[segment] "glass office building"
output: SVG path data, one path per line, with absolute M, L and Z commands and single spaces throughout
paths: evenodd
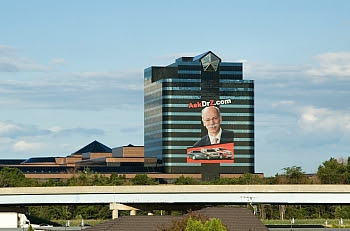
M 209 51 L 195 57 L 183 57 L 176 59 L 175 63 L 165 66 L 153 66 L 144 70 L 144 141 L 145 157 L 156 157 L 162 162 L 165 173 L 201 173 L 206 178 L 218 177 L 223 174 L 254 173 L 254 80 L 243 80 L 243 64 L 238 62 L 223 62 L 214 52 Z M 221 128 L 234 132 L 234 155 L 229 162 L 221 161 L 204 162 L 188 161 L 187 151 L 196 142 L 208 133 L 202 122 L 201 111 L 208 106 L 215 106 L 219 108 L 222 116 Z

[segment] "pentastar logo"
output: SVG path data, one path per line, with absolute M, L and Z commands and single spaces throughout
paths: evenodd
M 224 100 L 215 100 L 203 101 L 191 102 L 188 104 L 188 108 L 201 108 L 211 106 L 216 106 L 226 104 L 230 104 L 232 103 L 231 99 L 226 99 Z

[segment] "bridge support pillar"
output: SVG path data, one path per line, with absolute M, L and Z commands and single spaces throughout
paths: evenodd
M 112 212 L 112 219 L 117 219 L 119 216 L 119 210 L 115 209 L 113 209 Z
M 136 211 L 140 209 L 138 209 L 133 207 L 118 203 L 110 203 L 110 210 L 112 210 L 112 219 L 117 219 L 119 215 L 119 210 L 128 210 L 130 211 L 130 215 L 136 215 Z
M 136 215 L 136 210 L 130 210 L 130 215 Z

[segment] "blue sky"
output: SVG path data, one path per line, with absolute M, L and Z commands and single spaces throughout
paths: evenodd
M 170 1 L 153 0 L 147 1 L 88 0 L 34 1 L 0 1 L 0 158 L 25 158 L 37 156 L 67 156 L 89 143 L 96 140 L 112 148 L 128 144 L 143 145 L 143 71 L 146 67 L 172 64 L 177 57 L 197 55 L 210 50 L 224 61 L 240 61 L 244 63 L 244 79 L 253 79 L 255 83 L 255 138 L 256 172 L 263 172 L 268 176 L 283 172 L 283 168 L 297 165 L 307 173 L 316 172 L 320 164 L 331 157 L 340 158 L 349 156 L 350 124 L 350 1 L 345 0 L 313 1 L 298 0 L 234 1 L 227 0 L 207 1 L 188 0 Z

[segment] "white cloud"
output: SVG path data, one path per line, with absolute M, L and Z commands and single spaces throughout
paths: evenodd
M 350 78 L 350 53 L 348 52 L 328 52 L 330 53 L 326 53 L 318 55 L 315 58 L 318 62 L 319 63 L 316 67 L 312 67 L 308 70 L 306 72 L 307 75 L 314 76 L 325 77 L 323 76 L 336 77 L 345 77 Z
M 325 134 L 331 135 L 331 132 L 341 133 L 342 132 L 350 132 L 350 115 L 349 111 L 332 110 L 325 108 L 317 108 L 310 106 L 301 108 L 300 112 L 300 116 L 297 122 L 299 127 L 304 131 L 309 133 L 328 132 Z
M 272 103 L 272 107 L 287 106 L 291 106 L 295 103 L 294 102 L 293 100 L 283 100 L 276 102 Z
M 17 52 L 18 49 L 15 47 L 7 45 L 0 45 L 0 56 L 4 56 L 5 55 L 10 56 L 8 55 L 12 56 L 15 52 Z
M 0 105 L 9 108 L 21 108 L 19 109 L 29 108 L 33 109 L 40 108 L 56 108 L 61 109 L 61 108 L 77 110 L 103 110 L 109 107 L 122 107 L 139 104 L 141 98 L 143 100 L 143 74 L 142 70 L 135 70 L 125 70 L 106 72 L 59 73 L 50 73 L 39 76 L 29 76 L 25 78 L 20 78 L 13 80 L 10 75 L 5 79 L 0 80 Z
M 0 137 L 9 137 L 15 139 L 26 137 L 41 137 L 45 136 L 46 137 L 55 136 L 55 137 L 59 136 L 66 137 L 66 136 L 79 135 L 87 136 L 100 135 L 104 134 L 104 131 L 100 129 L 75 127 L 76 128 L 66 128 L 64 129 L 59 126 L 54 126 L 48 129 L 43 129 L 39 128 L 35 125 L 25 124 L 16 123 L 11 121 L 0 121 Z
M 307 68 L 306 66 L 298 65 L 282 65 L 278 64 L 250 62 L 246 62 L 243 67 L 244 69 L 245 78 L 260 79 L 280 79 L 282 75 L 283 77 L 284 78 L 280 80 L 286 80 L 286 78 L 290 78 L 291 77 L 295 79 L 304 76 L 304 72 Z
M 50 68 L 44 65 L 39 64 L 34 61 L 34 60 L 27 58 L 23 57 L 19 57 L 18 54 L 19 49 L 18 48 L 6 45 L 0 45 L 0 72 L 28 72 L 26 71 L 35 72 L 45 72 L 50 70 Z
M 35 142 L 29 142 L 21 140 L 21 141 L 16 142 L 13 146 L 13 149 L 16 151 L 34 151 L 42 149 L 45 145 L 41 143 Z
M 14 58 L 4 57 L 0 57 L 0 72 L 10 72 L 29 71 L 38 71 L 40 72 L 49 70 L 49 68 L 43 65 L 38 64 L 33 61 L 29 59 L 23 58 Z
M 7 134 L 21 130 L 21 127 L 15 124 L 7 122 L 4 122 L 0 121 L 0 136 L 4 135 L 2 134 Z
M 58 126 L 53 126 L 55 127 L 51 127 L 49 130 L 53 133 L 57 133 L 63 130 L 62 129 L 62 128 Z
M 40 129 L 33 125 L 28 125 L 12 122 L 14 121 L 0 121 L 0 137 L 9 137 L 13 138 L 18 137 L 37 136 L 42 135 L 46 135 L 50 132 L 47 130 Z
M 293 80 L 311 78 L 316 82 L 320 81 L 324 81 L 328 79 L 334 80 L 335 79 L 339 79 L 350 78 L 350 52 L 330 52 L 326 53 L 320 54 L 314 57 L 316 64 L 290 65 L 286 65 L 266 63 L 248 62 L 248 61 L 244 63 L 244 71 L 245 75 L 249 78 L 258 79 L 272 79 L 274 80 L 282 78 L 283 82 L 289 79 L 289 81 Z
M 131 90 L 143 90 L 143 70 L 138 70 L 132 69 L 134 70 L 122 70 L 107 72 L 85 72 L 73 74 L 75 75 L 70 78 L 74 79 L 74 76 L 76 76 L 77 83 L 82 84 L 80 83 L 84 81 L 88 81 L 90 87 L 96 88 L 100 87 L 104 89 L 110 88 L 114 88 L 116 90 L 120 89 Z M 92 81 L 95 84 L 91 85 Z
M 56 59 L 52 59 L 51 62 L 53 64 L 64 64 L 65 63 L 65 59 L 61 58 L 54 58 Z

